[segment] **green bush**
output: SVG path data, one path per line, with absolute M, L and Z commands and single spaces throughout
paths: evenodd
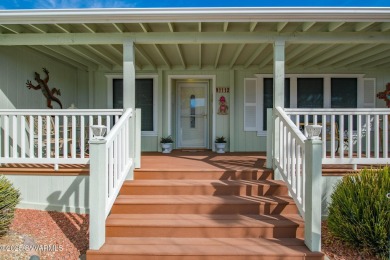
M 14 217 L 14 213 L 16 205 L 20 202 L 20 192 L 14 188 L 12 184 L 4 175 L 0 175 L 0 237 L 6 234 L 12 221 Z
M 344 177 L 337 185 L 334 192 L 331 197 L 332 201 L 329 206 L 329 212 L 328 223 L 329 229 L 332 234 L 348 244 L 361 250 L 367 251 L 381 258 L 387 259 L 389 251 L 390 223 L 390 201 L 385 195 L 390 192 L 390 172 L 388 166 L 378 170 L 370 169 L 366 169 L 355 175 L 349 175 Z

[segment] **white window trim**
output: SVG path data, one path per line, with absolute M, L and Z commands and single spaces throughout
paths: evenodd
M 290 108 L 297 108 L 297 78 L 323 78 L 324 82 L 324 108 L 330 108 L 331 104 L 331 78 L 356 78 L 358 91 L 357 96 L 357 107 L 363 107 L 364 103 L 363 89 L 364 85 L 364 78 L 365 74 L 286 74 L 285 77 L 290 79 Z M 267 136 L 267 131 L 262 130 L 263 128 L 263 116 L 266 111 L 263 111 L 263 82 L 264 78 L 273 78 L 273 74 L 255 74 L 257 81 L 257 94 L 258 110 L 259 112 L 257 116 L 257 136 Z
M 157 136 L 158 134 L 158 129 L 157 131 L 158 125 L 158 111 L 157 113 L 158 107 L 158 75 L 156 74 L 145 74 L 143 75 L 136 75 L 136 79 L 153 79 L 153 121 L 154 119 L 153 126 L 153 131 L 142 131 L 141 134 L 143 136 Z M 113 80 L 116 79 L 123 79 L 123 74 L 106 74 L 107 82 L 107 107 L 112 109 L 113 107 Z

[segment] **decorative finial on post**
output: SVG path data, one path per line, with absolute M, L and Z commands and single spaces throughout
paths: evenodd
M 322 126 L 320 125 L 306 125 L 305 127 L 307 134 L 307 138 L 311 140 L 316 140 L 320 139 L 320 135 L 322 128 Z

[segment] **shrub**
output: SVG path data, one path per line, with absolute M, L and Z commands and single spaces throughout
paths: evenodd
M 215 142 L 216 143 L 226 143 L 227 142 L 225 137 L 223 136 L 219 137 L 216 137 Z
M 4 175 L 0 175 L 0 237 L 6 234 L 12 221 L 14 217 L 14 213 L 16 205 L 20 202 L 20 192 L 14 188 L 12 184 Z
M 388 166 L 378 170 L 370 169 L 363 169 L 360 174 L 345 176 L 337 185 L 334 192 L 331 197 L 332 201 L 329 206 L 328 226 L 330 231 L 334 236 L 339 238 L 347 244 L 362 250 L 367 251 L 381 258 L 386 258 L 389 252 L 390 224 L 390 201 L 385 195 L 390 192 L 390 172 Z
M 160 142 L 161 143 L 173 143 L 174 141 L 171 136 L 166 136 L 168 137 L 161 137 Z

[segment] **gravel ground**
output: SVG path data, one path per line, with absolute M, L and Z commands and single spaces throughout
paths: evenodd
M 32 255 L 36 255 L 43 259 L 75 259 L 84 258 L 89 243 L 88 239 L 89 235 L 88 231 L 89 223 L 88 215 L 72 213 L 65 213 L 49 211 L 45 211 L 21 209 L 16 209 L 15 216 L 8 235 L 0 239 L 0 245 L 9 245 L 15 248 L 7 248 L 0 250 L 0 259 L 27 259 Z M 16 250 L 15 246 L 19 247 Z
M 0 250 L 0 260 L 23 259 L 28 259 L 32 255 L 37 255 L 42 259 L 84 259 L 86 251 L 88 247 L 88 230 L 89 222 L 88 215 L 82 214 L 20 209 L 16 209 L 15 217 L 8 235 L 0 239 L 0 246 L 4 246 Z M 322 222 L 322 250 L 329 259 L 340 260 L 372 260 L 376 258 L 352 248 L 346 246 L 340 241 L 334 238 L 329 234 L 326 221 Z M 10 246 L 20 246 L 21 250 L 16 250 Z

